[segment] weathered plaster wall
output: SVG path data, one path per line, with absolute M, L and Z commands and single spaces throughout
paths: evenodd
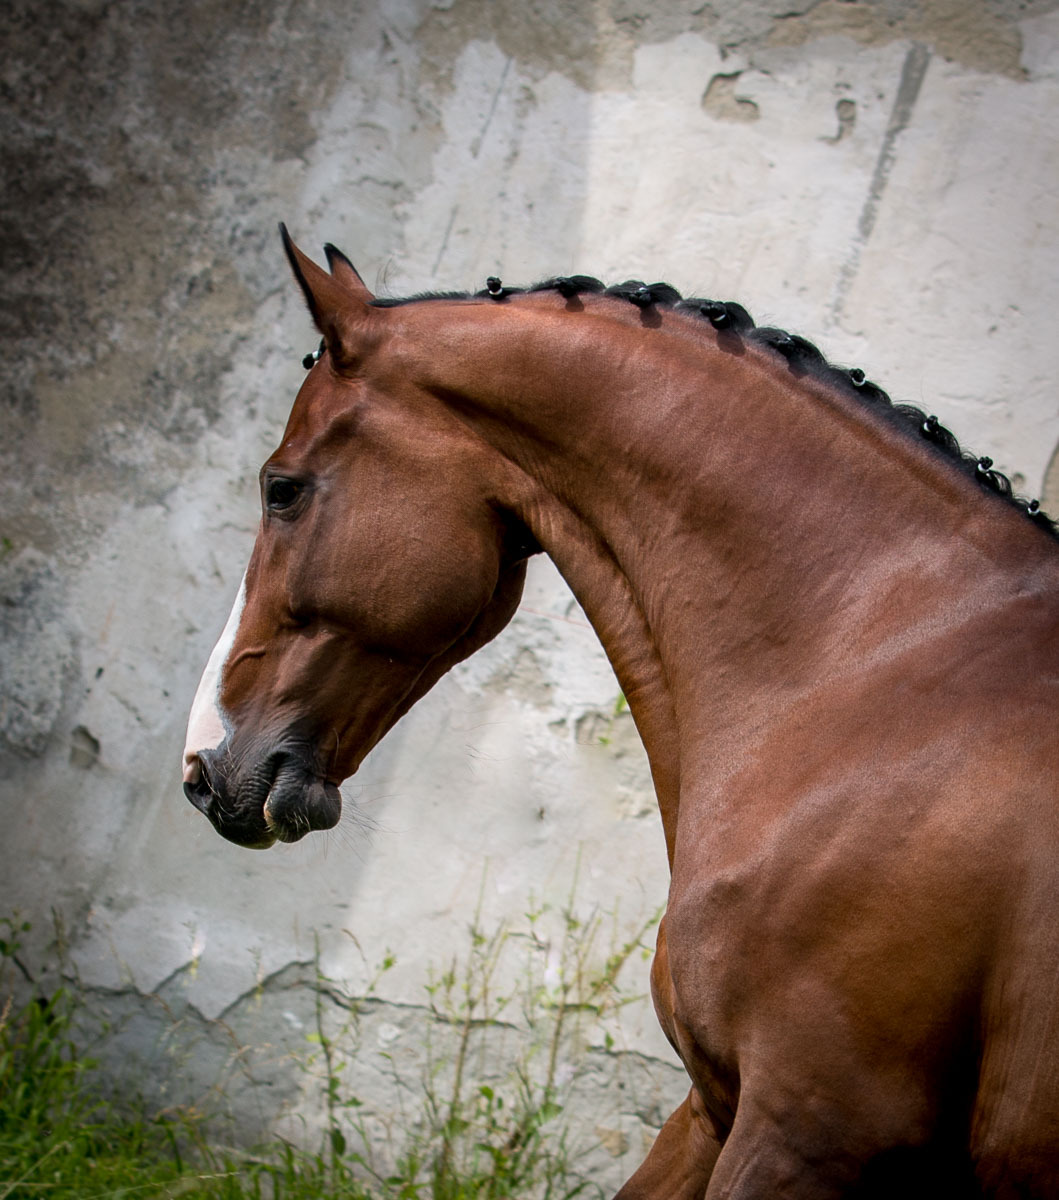
M 460 948 L 480 891 L 487 920 L 515 919 L 536 901 L 563 902 L 577 873 L 579 904 L 618 910 L 618 926 L 630 929 L 665 901 L 664 856 L 644 763 L 609 669 L 577 606 L 547 563 L 535 564 L 523 608 L 504 637 L 442 683 L 371 758 L 347 792 L 348 814 L 336 833 L 261 856 L 223 844 L 181 798 L 177 767 L 189 698 L 237 585 L 256 527 L 256 471 L 278 436 L 314 339 L 281 257 L 275 222 L 285 219 L 306 249 L 331 239 L 385 292 L 479 285 L 490 272 L 520 283 L 561 271 L 669 280 L 686 291 L 741 299 L 757 317 L 812 336 L 832 358 L 862 365 L 896 396 L 925 406 L 1036 495 L 1059 438 L 1053 315 L 1058 309 L 1059 14 L 1055 0 L 750 0 L 725 5 L 673 0 L 413 0 L 210 3 L 164 8 L 135 0 L 15 3 L 4 8 L 1 321 L 5 340 L 0 488 L 0 767 L 3 777 L 2 903 L 35 921 L 25 958 L 46 985 L 59 969 L 49 910 L 61 913 L 68 961 L 98 996 L 146 1013 L 149 993 L 176 987 L 195 1022 L 230 1016 L 259 982 L 266 994 L 320 946 L 322 968 L 355 994 L 391 946 L 399 961 L 380 984 L 384 1004 L 421 1005 L 424 966 Z M 612 1037 L 653 1066 L 652 1088 L 681 1090 L 645 1002 L 610 1020 Z M 246 1007 L 239 1036 L 269 1040 L 269 1021 Z M 292 1081 L 265 1094 L 294 1103 Z M 209 1055 L 179 1086 L 194 1091 Z M 264 1124 L 280 1104 L 256 1098 Z

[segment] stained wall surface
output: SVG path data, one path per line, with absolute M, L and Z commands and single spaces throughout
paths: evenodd
M 686 292 L 738 299 L 760 320 L 810 336 L 834 360 L 862 366 L 897 398 L 928 408 L 1032 495 L 1040 494 L 1059 439 L 1054 313 L 1059 310 L 1059 7 L 1054 0 L 752 0 L 724 5 L 675 0 L 435 0 L 210 2 L 165 8 L 136 0 L 14 3 L 4 7 L 2 236 L 3 432 L 0 449 L 0 635 L 1 907 L 33 921 L 23 958 L 42 985 L 65 969 L 132 1019 L 158 995 L 176 996 L 201 1026 L 236 1013 L 248 1043 L 257 1035 L 248 996 L 279 988 L 319 951 L 321 969 L 355 994 L 392 949 L 397 961 L 377 986 L 395 1013 L 420 1004 L 427 967 L 460 950 L 475 911 L 493 925 L 566 900 L 610 914 L 614 939 L 648 920 L 666 900 L 665 857 L 644 759 L 609 666 L 576 603 L 549 564 L 535 561 L 521 611 L 499 640 L 453 673 L 399 725 L 347 788 L 347 814 L 337 832 L 261 855 L 224 844 L 182 798 L 178 766 L 189 699 L 237 588 L 257 523 L 256 471 L 277 440 L 315 338 L 283 260 L 275 226 L 284 219 L 307 250 L 329 240 L 344 248 L 380 294 L 481 286 L 489 273 L 520 284 L 561 272 L 668 280 Z M 652 1101 L 606 1118 L 651 1131 L 682 1086 L 645 1000 L 610 1016 L 610 1047 L 638 1056 Z M 254 1101 L 264 1126 L 298 1091 L 293 1083 Z M 639 1135 L 609 1142 L 619 1177 L 639 1152 Z M 646 991 L 646 964 L 630 962 L 629 992 Z M 136 1052 L 149 1060 L 156 1042 L 141 1027 Z

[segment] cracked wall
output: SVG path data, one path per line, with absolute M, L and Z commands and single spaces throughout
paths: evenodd
M 475 959 L 469 938 L 447 986 L 443 971 L 433 974 L 418 1003 L 387 1001 L 375 994 L 355 995 L 321 973 L 318 960 L 293 962 L 255 981 L 221 1011 L 208 1018 L 189 998 L 197 964 L 182 967 L 148 993 L 131 986 L 83 989 L 74 1034 L 93 1057 L 111 1098 L 159 1113 L 192 1112 L 206 1120 L 213 1141 L 259 1144 L 277 1136 L 315 1148 L 326 1140 L 333 1119 L 349 1147 L 385 1176 L 438 1119 L 432 1105 L 445 1112 L 453 1100 L 458 1065 L 464 1111 L 470 1119 L 484 1091 L 501 1101 L 493 1128 L 480 1120 L 472 1126 L 479 1137 L 486 1130 L 502 1145 L 503 1131 L 516 1129 L 520 1098 L 528 1094 L 562 1108 L 567 1152 L 580 1175 L 615 1190 L 640 1161 L 664 1118 L 687 1091 L 683 1072 L 673 1062 L 618 1046 L 609 1034 L 614 1004 L 629 998 L 621 995 L 622 975 L 583 955 L 600 931 L 590 920 L 577 938 L 552 942 L 539 918 L 507 931 L 481 932 L 488 953 Z M 565 953 L 579 965 L 577 986 L 559 983 L 556 959 Z M 330 1118 L 323 1100 L 331 1080 L 335 1102 Z M 474 1149 L 457 1143 L 457 1154 Z
M 386 293 L 478 285 L 490 273 L 516 284 L 563 271 L 669 280 L 687 292 L 735 297 L 758 317 L 813 337 L 833 359 L 862 365 L 896 397 L 934 410 L 965 441 L 1059 510 L 1053 314 L 1057 307 L 1059 11 L 1046 0 L 802 0 L 795 2 L 488 0 L 205 4 L 163 17 L 147 2 L 10 4 L 0 16 L 9 53 L 0 71 L 4 163 L 0 481 L 0 738 L 5 834 L 0 850 L 4 905 L 34 920 L 28 954 L 45 989 L 69 963 L 99 1002 L 146 1013 L 166 980 L 178 979 L 199 1019 L 218 1021 L 258 978 L 277 980 L 320 947 L 322 970 L 356 996 L 388 948 L 398 947 L 379 1004 L 421 1005 L 425 966 L 458 945 L 478 903 L 499 922 L 570 893 L 634 926 L 665 901 L 664 851 L 644 763 L 611 673 L 582 614 L 550 566 L 535 562 L 522 609 L 500 640 L 448 677 L 376 750 L 347 794 L 347 814 L 334 834 L 260 856 L 223 844 L 183 800 L 176 771 L 190 696 L 240 579 L 257 521 L 256 470 L 276 441 L 314 341 L 274 233 L 282 218 L 307 249 L 331 239 Z M 669 1052 L 644 1001 L 624 1008 L 609 1033 L 626 1053 L 663 1061 Z M 272 1113 L 257 1089 L 264 1125 L 296 1101 L 296 1080 Z M 66 923 L 61 960 L 47 915 L 55 908 Z M 239 1037 L 268 1039 L 248 1008 Z M 190 1076 L 204 1085 L 212 1054 Z

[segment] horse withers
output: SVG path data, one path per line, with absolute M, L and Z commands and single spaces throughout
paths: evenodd
M 521 292 L 491 278 L 482 293 L 375 300 L 343 254 L 327 246 L 328 273 L 302 254 L 283 232 L 287 254 L 321 337 L 279 447 L 261 470 L 262 521 L 236 604 L 195 699 L 184 757 L 185 792 L 225 837 L 248 847 L 293 840 L 340 819 L 339 787 L 392 725 L 450 668 L 499 633 L 518 606 L 528 556 L 548 553 L 583 606 L 611 660 L 649 755 L 672 873 L 651 979 L 658 1019 L 689 1072 L 692 1087 L 619 1200 L 880 1196 L 1059 1197 L 1059 590 L 1059 544 L 1037 503 L 1016 500 L 990 461 L 966 456 L 935 417 L 893 404 L 860 371 L 831 368 L 803 338 L 755 326 L 740 305 L 680 297 L 668 286 L 561 277 Z

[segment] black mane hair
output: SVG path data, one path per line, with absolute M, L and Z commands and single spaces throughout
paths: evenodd
M 513 296 L 553 291 L 568 299 L 583 294 L 601 294 L 630 302 L 643 310 L 657 304 L 707 321 L 721 334 L 742 338 L 782 355 L 795 375 L 809 375 L 853 395 L 895 426 L 927 442 L 935 451 L 986 489 L 1004 498 L 1040 528 L 1059 540 L 1059 525 L 1040 509 L 1038 501 L 1015 495 L 1008 477 L 993 467 L 992 458 L 976 456 L 962 448 L 954 435 L 933 416 L 910 404 L 896 404 L 858 368 L 844 369 L 830 364 L 815 345 L 801 337 L 773 327 L 757 327 L 747 310 L 735 302 L 683 297 L 671 285 L 631 280 L 607 287 L 599 280 L 586 275 L 555 276 L 526 288 L 504 287 L 499 279 L 490 276 L 486 288 L 477 292 L 426 292 L 403 298 L 377 298 L 371 302 L 374 306 L 388 308 L 426 301 L 489 300 L 500 303 Z

